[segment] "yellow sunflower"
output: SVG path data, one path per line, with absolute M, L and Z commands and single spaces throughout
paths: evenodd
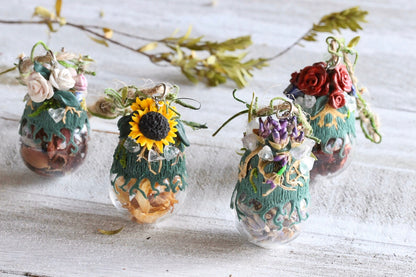
M 149 150 L 155 145 L 161 154 L 163 150 L 164 145 L 168 145 L 170 143 L 175 143 L 174 138 L 176 136 L 177 129 L 173 126 L 177 126 L 177 121 L 174 119 L 175 113 L 167 107 L 165 103 L 161 101 L 156 106 L 156 102 L 151 98 L 142 99 L 136 98 L 136 102 L 131 105 L 131 107 L 134 112 L 132 119 L 134 121 L 128 122 L 131 126 L 130 130 L 129 137 L 135 139 L 137 143 Z

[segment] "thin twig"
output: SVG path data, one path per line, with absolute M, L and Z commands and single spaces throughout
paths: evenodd
M 136 49 L 132 47 L 115 40 L 108 38 L 103 35 L 99 33 L 89 29 L 85 26 L 80 24 L 70 23 L 72 22 L 66 22 L 65 26 L 66 25 L 70 26 L 91 34 L 107 41 L 113 44 L 117 45 L 121 47 L 138 53 L 148 57 L 151 61 L 154 56 L 155 55 L 148 54 L 144 52 L 139 51 Z M 45 20 L 36 21 L 24 20 L 0 20 L 0 23 L 5 24 L 46 24 L 50 22 L 52 24 L 59 24 L 59 21 L 51 20 L 53 21 Z
M 283 55 L 287 53 L 289 51 L 294 47 L 297 45 L 299 45 L 300 41 L 302 41 L 304 37 L 312 31 L 312 28 L 305 33 L 305 34 L 299 38 L 289 46 L 287 48 L 273 56 L 269 58 L 266 58 L 267 61 L 271 61 L 278 58 Z
M 108 28 L 110 29 L 114 32 L 113 33 L 121 35 L 127 37 L 134 38 L 146 41 L 152 42 L 157 41 L 155 42 L 159 42 L 162 40 L 157 40 L 140 36 L 132 34 L 127 33 L 122 31 L 114 30 L 116 29 Z M 103 27 L 102 26 L 94 25 L 82 25 L 86 28 L 99 29 L 103 29 Z

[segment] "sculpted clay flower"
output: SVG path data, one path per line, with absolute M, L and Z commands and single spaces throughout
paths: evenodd
M 351 92 L 352 88 L 352 81 L 350 77 L 347 69 L 345 65 L 343 64 L 338 64 L 330 74 L 330 78 L 335 91 L 339 90 L 339 89 L 344 91 L 347 92 Z
M 45 100 L 45 99 L 49 99 L 55 94 L 51 85 L 41 74 L 37 72 L 32 72 L 27 79 L 28 93 L 30 97 L 33 102 L 41 102 Z
M 71 71 L 65 68 L 66 69 L 54 69 L 51 74 L 49 80 L 53 87 L 57 88 L 55 89 L 66 91 L 74 87 L 75 83 L 75 81 L 73 77 L 72 76 Z
M 304 93 L 309 95 L 316 96 L 320 96 L 327 95 L 329 91 L 329 80 L 328 75 L 326 69 L 326 64 L 322 62 L 320 63 L 316 63 L 311 66 L 307 66 L 298 73 L 297 72 L 293 73 L 290 82 L 296 86 L 300 90 Z
M 75 84 L 74 89 L 77 91 L 82 92 L 86 92 L 87 90 L 88 83 L 86 78 L 83 74 L 79 74 L 74 77 L 75 81 Z
M 343 107 L 345 104 L 345 99 L 343 91 L 339 90 L 335 91 L 329 95 L 329 99 L 328 101 L 329 105 L 336 109 Z

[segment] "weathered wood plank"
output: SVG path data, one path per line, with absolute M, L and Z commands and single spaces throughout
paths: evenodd
M 120 219 L 110 205 L 24 193 L 16 194 L 8 190 L 1 189 L 0 204 L 0 219 L 2 223 L 0 247 L 0 269 L 4 271 L 11 270 L 49 276 L 74 276 L 88 272 L 94 275 L 141 276 L 194 276 L 199 273 L 203 276 L 248 276 L 277 273 L 298 275 L 333 276 L 334 271 L 344 275 L 377 276 L 396 275 L 411 276 L 416 270 L 413 260 L 416 250 L 416 246 L 406 246 L 325 234 L 319 228 L 312 232 L 307 231 L 291 244 L 274 251 L 265 250 L 245 243 L 234 228 L 232 222 L 218 219 L 187 216 L 174 216 L 158 226 L 142 226 Z M 105 236 L 97 232 L 97 228 L 112 229 L 126 226 L 122 232 L 113 236 Z
M 207 88 L 202 85 L 193 86 L 174 68 L 152 66 L 145 58 L 114 46 L 106 48 L 95 44 L 79 31 L 65 27 L 48 39 L 44 26 L 16 26 L 0 25 L 0 70 L 9 67 L 21 51 L 28 53 L 35 40 L 43 39 L 56 49 L 64 45 L 67 49 L 92 55 L 96 60 L 97 77 L 89 79 L 89 101 L 96 99 L 106 87 L 119 85 L 119 81 L 141 85 L 151 80 L 172 82 L 181 85 L 181 96 L 198 99 L 203 105 L 199 112 L 183 111 L 184 117 L 208 124 L 210 129 L 188 133 L 192 144 L 187 153 L 190 188 L 183 207 L 176 216 L 158 226 L 138 226 L 119 217 L 107 196 L 112 153 L 117 141 L 117 135 L 93 132 L 88 157 L 83 167 L 71 176 L 52 180 L 36 176 L 24 167 L 17 150 L 17 123 L 3 118 L 18 119 L 23 111 L 25 89 L 17 84 L 12 73 L 0 77 L 0 90 L 3 96 L 0 105 L 0 276 L 222 276 L 290 275 L 299 276 L 416 276 L 414 259 L 416 255 L 416 145 L 416 99 L 412 90 L 416 85 L 416 79 L 409 77 L 416 68 L 414 64 L 416 41 L 414 13 L 416 4 L 408 0 L 336 3 L 328 0 L 308 1 L 238 1 L 188 1 L 118 2 L 116 9 L 112 0 L 104 0 L 99 3 L 82 1 L 64 1 L 63 14 L 70 21 L 103 25 L 151 37 L 160 38 L 170 35 L 176 27 L 183 32 L 192 24 L 194 36 L 205 34 L 209 40 L 223 40 L 230 37 L 252 34 L 254 48 L 249 57 L 271 56 L 291 44 L 325 13 L 344 9 L 357 4 L 370 12 L 358 49 L 360 56 L 356 73 L 361 83 L 369 89 L 368 98 L 380 116 L 384 138 L 381 145 L 372 145 L 359 133 L 354 161 L 348 170 L 336 178 L 319 182 L 311 186 L 312 200 L 309 219 L 301 236 L 290 244 L 275 251 L 267 251 L 245 243 L 234 228 L 234 216 L 228 205 L 236 178 L 239 158 L 235 153 L 239 146 L 245 118 L 237 119 L 215 138 L 210 135 L 225 119 L 244 107 L 231 98 L 232 83 L 216 88 Z M 261 71 L 257 71 L 249 87 L 239 92 L 242 98 L 249 100 L 253 91 L 264 100 L 279 95 L 286 86 L 292 72 L 324 58 L 325 44 L 320 43 L 305 43 L 306 48 L 296 47 Z M 0 11 L 0 18 L 30 18 L 35 5 L 53 7 L 50 0 L 39 0 L 29 5 L 16 0 L 11 0 Z M 116 131 L 115 122 L 92 119 L 92 129 Z M 119 235 L 104 236 L 96 232 L 98 228 L 114 229 L 127 226 Z M 105 14 L 104 19 L 97 18 L 101 8 Z M 356 35 L 346 32 L 347 39 Z

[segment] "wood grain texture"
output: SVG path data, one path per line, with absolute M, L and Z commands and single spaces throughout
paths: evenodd
M 157 38 L 168 36 L 178 27 L 183 33 L 192 24 L 195 36 L 205 34 L 209 40 L 219 40 L 251 33 L 254 45 L 251 57 L 271 56 L 291 44 L 324 14 L 358 5 L 370 12 L 358 49 L 360 55 L 356 73 L 361 83 L 369 89 L 367 98 L 382 121 L 383 142 L 379 145 L 371 144 L 358 132 L 354 159 L 350 167 L 338 177 L 312 184 L 310 217 L 304 227 L 304 232 L 298 239 L 275 251 L 264 250 L 244 242 L 234 227 L 234 214 L 229 208 L 231 193 L 236 181 L 239 156 L 234 153 L 240 148 L 245 118 L 237 119 L 215 138 L 210 135 L 225 119 L 244 108 L 230 97 L 235 85 L 230 83 L 216 88 L 208 88 L 201 84 L 192 86 L 175 68 L 154 66 L 141 56 L 113 46 L 106 48 L 96 44 L 76 30 L 65 27 L 49 38 L 44 26 L 16 26 L 0 25 L 0 70 L 9 67 L 20 52 L 28 53 L 34 42 L 43 39 L 55 50 L 64 45 L 68 50 L 91 54 L 96 60 L 97 77 L 90 78 L 88 101 L 94 101 L 106 87 L 117 86 L 121 82 L 142 85 L 151 79 L 155 82 L 168 81 L 181 86 L 181 96 L 198 99 L 203 105 L 201 111 L 183 111 L 183 118 L 207 123 L 209 129 L 196 132 L 187 131 L 192 144 L 187 153 L 187 160 L 190 185 L 185 203 L 176 215 L 156 226 L 140 226 L 122 219 L 111 205 L 107 194 L 112 153 L 117 143 L 117 135 L 99 132 L 92 132 L 88 157 L 83 167 L 70 176 L 58 179 L 48 179 L 35 175 L 24 166 L 18 154 L 17 121 L 23 112 L 25 89 L 17 84 L 12 73 L 0 77 L 0 141 L 0 276 L 269 276 L 416 276 L 416 143 L 416 99 L 413 92 L 416 82 L 412 75 L 415 71 L 416 23 L 414 16 L 416 3 L 409 1 L 354 1 L 346 3 L 326 0 L 308 1 L 242 0 L 237 2 L 229 0 L 207 1 L 118 1 L 104 0 L 99 3 L 91 1 L 64 1 L 63 14 L 70 21 L 106 25 L 117 29 Z M 295 48 L 263 70 L 255 72 L 249 86 L 238 93 L 248 101 L 253 91 L 264 100 L 279 94 L 287 85 L 292 72 L 325 58 L 325 44 L 318 42 Z M 35 5 L 53 7 L 53 1 L 39 0 L 32 4 L 17 0 L 11 0 L 0 11 L 0 19 L 30 18 Z M 93 119 L 90 123 L 95 130 L 116 131 L 116 122 Z M 103 236 L 96 229 L 116 229 L 125 225 L 123 232 L 113 236 Z M 352 38 L 355 34 L 347 32 L 345 37 Z M 97 17 L 101 9 L 105 18 Z

